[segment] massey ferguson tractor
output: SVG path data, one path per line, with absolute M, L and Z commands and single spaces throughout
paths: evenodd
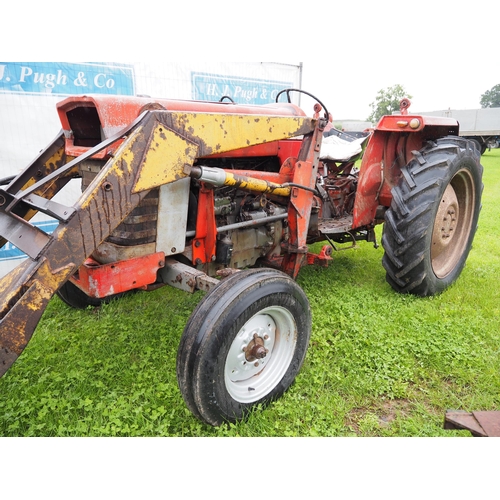
M 28 257 L 0 281 L 0 376 L 4 374 L 25 349 L 49 301 L 56 294 L 72 308 L 93 307 L 134 290 L 146 290 L 168 285 L 190 292 L 205 291 L 182 333 L 177 360 L 178 387 L 190 411 L 202 421 L 215 426 L 245 418 L 251 408 L 279 398 L 293 382 L 306 356 L 312 324 L 309 301 L 295 280 L 304 265 L 328 265 L 338 244 L 365 240 L 376 244 L 375 225 L 383 223 L 383 263 L 389 284 L 398 292 L 427 296 L 442 292 L 459 277 L 471 248 L 481 206 L 482 168 L 476 143 L 460 137 L 458 123 L 450 118 L 410 115 L 408 99 L 402 101 L 400 114 L 383 117 L 362 146 L 359 141 L 341 141 L 343 134 L 331 128 L 331 118 L 325 106 L 315 98 L 313 117 L 291 102 L 291 89 L 284 89 L 273 104 L 258 106 L 240 105 L 223 98 L 222 102 L 202 102 L 115 96 L 68 97 L 56 106 L 63 130 L 21 174 L 0 180 L 0 247 L 9 241 Z M 63 204 L 54 197 L 74 178 L 81 178 L 81 193 L 72 205 Z M 56 229 L 49 235 L 30 221 L 38 211 L 57 221 Z M 325 242 L 319 254 L 310 252 L 311 243 Z

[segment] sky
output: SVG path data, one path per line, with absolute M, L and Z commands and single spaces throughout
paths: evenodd
M 0 27 L 0 39 L 4 60 L 101 61 L 200 61 L 267 61 L 303 64 L 302 88 L 318 97 L 337 120 L 367 119 L 378 91 L 400 83 L 412 98 L 410 112 L 479 108 L 481 95 L 500 82 L 500 52 L 499 48 L 500 4 L 499 0 L 478 0 L 466 4 L 448 0 L 421 0 L 417 2 L 389 0 L 341 2 L 320 0 L 313 3 L 288 4 L 259 0 L 244 4 L 218 0 L 196 7 L 184 2 L 168 3 L 143 0 L 132 8 L 117 8 L 113 2 L 86 1 L 84 8 L 78 3 L 62 7 L 53 0 L 45 0 L 26 8 L 12 6 Z
M 448 64 L 443 65 L 442 61 L 430 60 L 424 65 L 425 69 L 419 64 L 409 64 L 385 68 L 379 72 L 378 61 L 369 60 L 358 66 L 355 61 L 344 58 L 337 59 L 336 63 L 349 68 L 345 74 L 350 77 L 323 77 L 325 70 L 322 63 L 303 60 L 303 77 L 302 88 L 316 96 L 324 103 L 335 120 L 345 120 L 350 119 L 365 120 L 371 112 L 370 104 L 375 101 L 378 91 L 400 83 L 411 97 L 410 112 L 433 111 L 447 109 L 480 109 L 480 100 L 483 93 L 500 83 L 500 56 L 497 61 L 485 62 L 481 69 L 465 72 L 459 56 L 448 58 Z M 471 66 L 478 67 L 475 61 Z
M 410 112 L 432 111 L 446 109 L 480 109 L 481 94 L 500 83 L 500 1 L 452 2 L 444 0 L 412 2 L 383 1 L 353 2 L 348 6 L 335 7 L 332 1 L 332 13 L 343 19 L 353 19 L 356 29 L 351 31 L 334 23 L 332 42 L 325 43 L 320 59 L 303 58 L 303 89 L 317 95 L 336 119 L 366 119 L 371 111 L 370 104 L 375 101 L 378 91 L 400 83 L 412 98 Z

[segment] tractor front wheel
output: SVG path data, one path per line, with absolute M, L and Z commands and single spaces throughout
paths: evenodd
M 311 315 L 308 300 L 301 288 L 288 276 L 278 271 L 269 269 L 255 269 L 238 272 L 223 280 L 218 286 L 205 296 L 193 313 L 186 326 L 180 343 L 177 360 L 177 373 L 179 388 L 187 405 L 194 415 L 208 424 L 217 426 L 225 422 L 234 422 L 245 418 L 251 409 L 259 405 L 263 406 L 280 397 L 292 384 L 304 361 L 311 331 Z
M 430 143 L 415 155 L 414 159 L 402 169 L 402 175 L 399 185 L 392 190 L 393 199 L 390 208 L 386 211 L 382 243 L 384 250 L 383 264 L 388 282 L 398 292 L 426 296 L 442 292 L 458 278 L 464 266 L 474 238 L 481 206 L 482 182 L 482 167 L 480 163 L 480 153 L 473 142 L 457 137 L 446 137 Z

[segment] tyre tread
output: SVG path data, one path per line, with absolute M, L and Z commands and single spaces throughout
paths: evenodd
M 413 152 L 413 159 L 403 168 L 399 184 L 393 188 L 391 206 L 386 212 L 382 243 L 385 252 L 382 260 L 388 283 L 399 292 L 426 296 L 440 292 L 458 277 L 465 262 L 477 225 L 477 220 L 481 206 L 480 201 L 482 189 L 482 171 L 477 150 L 471 142 L 459 137 L 446 137 L 428 143 L 418 152 Z M 434 221 L 430 221 L 436 203 L 447 184 L 449 175 L 462 162 L 466 162 L 469 168 L 476 170 L 473 174 L 478 206 L 474 208 L 473 223 L 468 239 L 469 243 L 464 254 L 464 259 L 457 267 L 457 271 L 450 280 L 439 280 L 428 268 L 426 254 L 429 250 L 427 246 Z

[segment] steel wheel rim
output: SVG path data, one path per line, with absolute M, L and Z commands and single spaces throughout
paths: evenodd
M 474 184 L 471 174 L 468 170 L 463 169 L 456 174 L 446 188 L 440 201 L 436 214 L 432 237 L 430 257 L 433 271 L 438 278 L 444 278 L 454 269 L 461 259 L 469 238 L 474 212 L 475 201 Z
M 239 331 L 231 345 L 225 363 L 224 373 L 226 389 L 232 398 L 241 403 L 251 403 L 257 401 L 267 395 L 276 387 L 287 371 L 293 358 L 297 341 L 297 326 L 292 314 L 285 308 L 278 306 L 273 306 L 264 309 L 248 320 Z M 267 351 L 262 358 L 255 357 L 263 354 L 263 350 Z

